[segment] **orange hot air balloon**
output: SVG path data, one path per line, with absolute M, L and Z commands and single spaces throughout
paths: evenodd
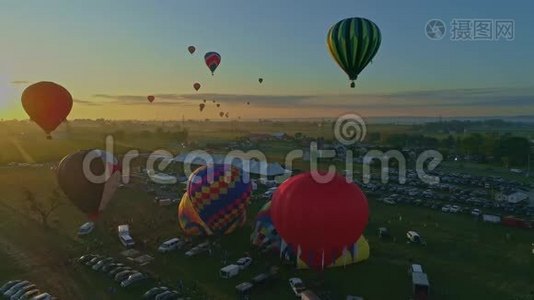
M 193 46 L 189 46 L 188 49 L 189 53 L 192 54 L 195 52 L 196 48 Z
M 48 139 L 51 139 L 50 133 L 56 129 L 61 123 L 65 121 L 71 110 L 73 102 L 71 94 L 63 87 L 55 83 L 42 81 L 31 85 L 26 88 L 22 94 L 21 101 L 24 109 L 31 119 L 31 120 L 35 122 L 45 131 Z
M 198 91 L 200 89 L 201 85 L 197 82 L 196 84 L 195 82 L 193 86 L 196 91 Z
M 151 104 L 155 99 L 155 97 L 151 95 L 149 95 L 148 97 L 147 95 L 147 99 Z

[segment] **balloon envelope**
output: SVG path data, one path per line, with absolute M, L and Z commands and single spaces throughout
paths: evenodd
M 96 219 L 111 200 L 120 183 L 121 175 L 121 171 L 117 159 L 107 152 L 100 150 L 83 150 L 66 156 L 60 163 L 57 170 L 57 176 L 58 184 L 71 202 L 79 209 L 86 214 L 92 219 Z M 87 160 L 86 166 L 84 169 L 84 160 Z
M 195 52 L 196 48 L 193 46 L 189 46 L 188 49 L 189 53 L 192 54 Z
M 336 62 L 347 75 L 352 82 L 350 87 L 354 87 L 354 82 L 360 73 L 364 69 L 377 53 L 381 43 L 381 34 L 377 25 L 368 19 L 362 18 L 347 18 L 333 25 L 329 30 L 327 36 L 327 46 L 331 55 Z
M 188 234 L 198 235 L 227 234 L 232 232 L 243 225 L 246 219 L 246 209 L 249 201 L 252 188 L 250 182 L 245 182 L 240 169 L 226 165 L 202 166 L 192 173 L 188 181 L 186 196 L 184 194 L 184 204 L 181 203 L 179 209 L 179 218 L 182 229 Z
M 31 119 L 41 127 L 50 139 L 50 133 L 56 129 L 66 118 L 71 111 L 73 102 L 71 94 L 63 87 L 55 83 L 42 81 L 29 86 L 22 92 L 21 101 L 24 109 Z
M 259 78 L 258 80 L 260 84 L 263 82 L 263 78 Z
M 364 231 L 368 221 L 368 204 L 365 196 L 358 186 L 351 183 L 347 183 L 345 178 L 337 174 L 333 174 L 333 179 L 326 183 L 318 183 L 310 173 L 303 173 L 290 178 L 281 184 L 273 196 L 271 214 L 274 225 L 281 237 L 292 249 L 296 249 L 299 258 L 312 268 L 322 269 L 331 264 L 342 254 L 344 249 L 355 243 Z
M 200 89 L 201 85 L 198 83 L 194 83 L 194 85 L 193 86 L 196 91 L 198 91 Z
M 208 67 L 213 75 L 215 71 L 219 65 L 221 61 L 221 56 L 216 52 L 207 52 L 204 57 L 205 61 L 205 63 Z
M 155 97 L 151 95 L 147 97 L 147 99 L 151 104 L 155 99 Z

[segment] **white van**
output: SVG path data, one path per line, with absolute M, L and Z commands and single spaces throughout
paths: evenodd
M 122 245 L 127 248 L 133 247 L 135 244 L 135 243 L 133 239 L 130 235 L 129 230 L 129 225 L 119 225 L 118 228 L 118 233 L 119 239 Z
M 158 249 L 159 252 L 163 253 L 168 252 L 179 249 L 183 244 L 183 241 L 178 238 L 174 238 L 172 239 L 171 239 L 162 243 Z
M 92 222 L 87 222 L 85 223 L 79 227 L 78 235 L 81 236 L 86 235 L 92 232 L 94 228 L 94 223 Z
M 237 276 L 239 272 L 239 266 L 234 264 L 231 264 L 220 269 L 220 270 L 219 274 L 221 278 L 229 279 L 230 278 Z

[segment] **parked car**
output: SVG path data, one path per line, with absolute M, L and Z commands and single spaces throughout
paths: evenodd
M 178 299 L 179 295 L 180 294 L 176 291 L 166 291 L 162 293 L 155 296 L 154 300 L 174 300 Z
M 89 260 L 84 264 L 87 266 L 91 266 L 95 264 L 101 259 L 104 257 L 100 255 L 96 255 L 96 256 Z
M 100 270 L 107 273 L 116 268 L 122 267 L 126 266 L 124 264 L 115 262 L 111 262 L 111 263 L 104 265 Z
M 238 259 L 236 263 L 236 265 L 238 265 L 240 270 L 244 270 L 246 268 L 251 265 L 252 261 L 252 258 L 250 257 L 243 257 L 239 259 Z
M 480 216 L 482 213 L 480 209 L 476 209 L 476 208 L 472 210 L 471 211 L 471 215 L 476 216 Z
M 129 227 L 129 225 L 119 225 L 118 228 L 118 236 L 121 243 L 124 247 L 129 248 L 134 246 L 135 244 L 134 240 L 133 239 L 130 234 Z
M 441 210 L 443 212 L 450 212 L 451 208 L 451 207 L 450 205 L 446 205 L 442 207 Z
M 294 293 L 297 297 L 300 297 L 301 293 L 306 290 L 306 288 L 303 282 L 300 278 L 290 278 L 289 281 L 290 286 Z
M 85 223 L 79 227 L 78 235 L 81 236 L 87 235 L 93 231 L 94 227 L 94 223 L 92 222 L 87 222 Z
M 131 275 L 137 273 L 138 273 L 138 271 L 130 269 L 130 270 L 121 271 L 115 275 L 114 280 L 117 282 L 121 282 L 125 280 Z
M 236 291 L 239 295 L 243 296 L 249 294 L 253 287 L 253 284 L 249 282 L 243 282 L 235 286 Z
M 93 270 L 97 271 L 101 269 L 101 268 L 107 264 L 112 263 L 114 260 L 115 259 L 111 257 L 107 257 L 100 260 L 95 264 L 92 267 Z
M 31 298 L 39 294 L 40 294 L 40 290 L 35 288 L 27 291 L 21 296 L 15 299 L 18 300 L 26 300 Z
M 94 258 L 98 256 L 99 255 L 91 254 L 87 254 L 89 255 L 84 255 L 78 258 L 78 262 L 85 264 L 85 263 Z
M 29 283 L 31 284 L 25 285 L 23 286 L 19 289 L 12 295 L 11 295 L 9 299 L 12 300 L 17 300 L 28 291 L 36 289 L 38 287 L 34 284 L 33 284 Z
M 28 285 L 31 285 L 32 283 L 26 280 L 25 280 L 17 283 L 10 287 L 4 294 L 5 297 L 9 298 L 19 291 L 22 288 Z
M 53 299 L 52 295 L 49 295 L 51 294 L 44 292 L 46 293 L 42 293 L 30 299 L 33 300 L 51 300 Z
M 378 235 L 380 239 L 390 238 L 391 236 L 390 232 L 389 232 L 388 228 L 384 227 L 380 227 L 378 230 Z
M 144 274 L 139 272 L 132 274 L 125 280 L 120 283 L 121 287 L 125 288 L 139 282 L 144 280 L 148 278 L 149 277 Z
M 21 280 L 12 280 L 5 283 L 0 288 L 0 294 L 2 294 L 4 293 L 16 284 L 21 282 Z
M 180 248 L 184 245 L 184 243 L 181 239 L 177 238 L 174 238 L 167 241 L 166 241 L 159 246 L 158 251 L 162 253 L 168 252 L 179 249 Z
M 118 267 L 114 268 L 108 272 L 108 275 L 114 277 L 115 277 L 115 275 L 121 272 L 129 270 L 133 270 L 131 268 L 126 266 L 121 266 L 123 267 Z
M 169 290 L 169 288 L 162 286 L 158 287 L 154 287 L 144 293 L 143 296 L 144 299 L 152 299 L 156 297 L 157 295 Z
M 456 205 L 454 205 L 450 208 L 450 212 L 453 213 L 457 213 L 461 210 L 460 206 Z
M 413 231 L 408 231 L 406 235 L 407 238 L 409 242 L 417 244 L 426 244 L 422 237 L 417 232 Z
M 220 269 L 219 274 L 221 278 L 225 278 L 226 279 L 234 277 L 239 273 L 240 268 L 238 265 L 232 264 L 231 264 Z

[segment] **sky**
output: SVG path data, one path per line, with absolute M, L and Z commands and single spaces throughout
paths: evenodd
M 28 84 L 40 81 L 53 81 L 67 88 L 74 97 L 74 107 L 68 119 L 88 118 L 155 120 L 198 119 L 217 119 L 220 110 L 245 119 L 272 118 L 331 117 L 350 112 L 366 117 L 383 116 L 447 116 L 534 115 L 534 17 L 534 2 L 514 0 L 505 1 L 465 0 L 436 1 L 360 0 L 265 0 L 261 1 L 243 0 L 118 0 L 114 1 L 32 0 L 4 0 L 0 12 L 0 119 L 28 118 L 20 104 L 20 94 Z M 381 30 L 382 44 L 376 56 L 360 75 L 355 88 L 351 89 L 346 75 L 335 63 L 326 49 L 326 34 L 330 26 L 346 17 L 365 17 L 376 23 Z M 452 19 L 514 20 L 514 39 L 510 41 L 452 41 Z M 447 29 L 446 36 L 440 40 L 430 40 L 425 33 L 425 26 L 430 19 L 442 19 Z M 203 53 L 216 50 L 223 58 L 213 77 L 203 62 Z M 221 102 L 221 109 L 209 104 L 201 114 L 198 108 L 201 98 Z M 191 56 L 186 49 L 193 44 L 198 50 Z M 149 105 L 146 95 L 155 95 L 156 101 Z M 192 87 L 196 81 L 202 84 L 198 93 Z M 259 85 L 258 77 L 265 78 Z

